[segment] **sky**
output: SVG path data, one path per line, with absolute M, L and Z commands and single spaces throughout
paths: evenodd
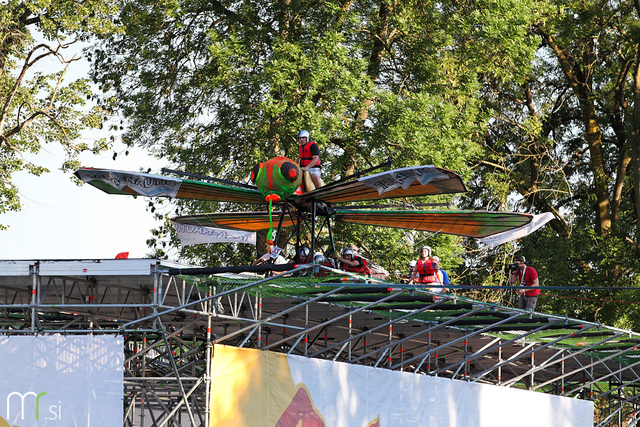
M 152 236 L 150 230 L 158 225 L 151 212 L 146 210 L 147 200 L 125 196 L 109 195 L 89 185 L 79 186 L 72 181 L 72 173 L 63 173 L 58 169 L 64 160 L 63 150 L 57 145 L 45 145 L 37 155 L 24 154 L 26 158 L 39 165 L 47 167 L 51 172 L 38 177 L 24 173 L 14 174 L 14 183 L 19 187 L 22 206 L 21 212 L 0 214 L 0 225 L 9 226 L 9 230 L 0 230 L 0 260 L 51 259 L 111 259 L 121 252 L 129 252 L 129 258 L 144 258 L 150 251 L 145 241 Z M 152 172 L 159 174 L 161 168 L 168 165 L 139 148 L 131 149 L 128 156 L 124 155 L 125 147 L 116 146 L 100 155 L 84 154 L 79 157 L 84 167 L 106 168 L 129 171 L 151 168 Z M 90 63 L 82 59 L 72 63 L 65 75 L 68 81 L 88 77 Z M 48 58 L 30 72 L 41 71 L 49 73 L 63 69 L 63 65 L 56 59 Z M 83 58 L 82 51 L 84 44 L 74 44 L 62 51 L 67 60 L 75 55 Z M 107 131 L 87 130 L 82 135 L 83 139 L 91 140 L 111 137 Z M 113 160 L 113 150 L 121 154 Z M 33 36 L 40 42 L 39 37 L 37 33 Z
M 0 231 L 0 260 L 47 259 L 113 259 L 120 252 L 129 252 L 129 258 L 144 258 L 150 251 L 145 242 L 151 235 L 150 230 L 157 225 L 152 213 L 146 210 L 147 199 L 107 194 L 89 185 L 79 186 L 71 181 L 72 173 L 63 173 L 58 168 L 63 159 L 62 151 L 56 152 L 57 147 L 45 147 L 45 152 L 39 154 L 35 160 L 49 168 L 52 172 L 38 177 L 22 173 L 16 175 L 14 183 L 19 186 L 23 206 L 20 212 L 0 214 L 0 224 L 10 226 L 8 230 Z M 136 171 L 141 167 L 150 167 L 153 172 L 159 172 L 163 164 L 138 148 L 130 156 L 118 155 L 116 162 L 112 158 L 113 151 L 106 152 L 102 155 L 85 155 L 81 157 L 84 166 Z

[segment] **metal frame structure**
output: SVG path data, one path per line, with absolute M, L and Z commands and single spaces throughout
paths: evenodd
M 125 340 L 124 426 L 208 426 L 211 361 L 215 343 L 252 348 L 474 382 L 487 383 L 597 401 L 596 426 L 634 425 L 639 420 L 640 354 L 640 334 L 580 320 L 478 302 L 453 294 L 439 294 L 411 286 L 386 283 L 349 274 L 314 278 L 312 270 L 325 267 L 304 264 L 289 272 L 266 278 L 245 275 L 187 276 L 189 266 L 153 259 L 122 260 L 0 260 L 0 335 L 93 334 L 122 334 Z

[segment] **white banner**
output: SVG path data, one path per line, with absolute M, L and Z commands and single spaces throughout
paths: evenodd
M 181 179 L 140 173 L 110 170 L 92 169 L 80 169 L 76 173 L 79 178 L 85 183 L 93 181 L 100 181 L 111 186 L 120 191 L 127 187 L 136 193 L 143 196 L 156 197 L 164 196 L 175 197 L 182 183 Z
M 256 233 L 239 230 L 232 230 L 209 227 L 199 226 L 181 224 L 171 221 L 177 233 L 183 246 L 207 243 L 237 243 L 256 244 Z
M 295 385 L 303 384 L 309 394 L 309 398 L 328 426 L 343 427 L 361 426 L 365 427 L 376 422 L 381 427 L 397 426 L 468 427 L 542 427 L 593 427 L 593 402 L 542 393 L 401 372 L 296 356 L 287 356 Z
M 548 222 L 554 219 L 556 217 L 551 213 L 547 212 L 542 214 L 535 215 L 530 223 L 524 226 L 508 231 L 500 233 L 484 238 L 477 239 L 481 242 L 492 248 L 504 243 L 524 237 L 532 233 L 543 226 Z
M 0 336 L 0 426 L 40 427 L 44 426 L 59 427 L 121 426 L 123 421 L 123 355 L 124 349 L 122 337 L 106 336 Z
M 420 166 L 416 167 L 411 167 L 393 170 L 361 178 L 357 180 L 376 190 L 381 194 L 401 187 L 406 190 L 413 182 L 418 181 L 424 186 L 436 179 L 448 179 L 447 175 L 441 172 L 433 166 Z
M 513 427 L 593 427 L 594 402 L 536 392 L 370 367 L 250 349 L 216 345 L 214 349 L 212 372 L 210 425 L 218 427 L 296 427 L 302 426 L 325 427 Z

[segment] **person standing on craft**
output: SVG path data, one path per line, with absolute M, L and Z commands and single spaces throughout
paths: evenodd
M 310 140 L 310 136 L 309 132 L 305 130 L 301 130 L 298 134 L 299 149 L 299 155 L 296 162 L 298 163 L 302 172 L 309 172 L 314 185 L 317 189 L 323 185 L 321 179 L 321 164 L 319 147 L 315 142 Z
M 537 271 L 532 267 L 527 265 L 524 256 L 518 256 L 515 258 L 514 267 L 509 276 L 510 284 L 520 284 L 520 286 L 531 288 L 529 289 L 521 289 L 517 291 L 519 294 L 518 308 L 533 311 L 535 309 L 540 291 Z

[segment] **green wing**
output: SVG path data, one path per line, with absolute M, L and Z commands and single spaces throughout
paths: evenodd
M 225 228 L 249 231 L 255 231 L 266 230 L 270 229 L 269 212 L 238 212 L 236 213 L 216 213 L 189 215 L 172 218 L 172 221 L 179 224 L 206 227 Z M 295 224 L 290 216 L 284 216 L 282 223 L 282 227 L 289 227 Z M 273 212 L 272 214 L 274 225 L 278 224 L 280 220 L 281 212 Z
M 335 209 L 335 219 L 339 221 L 362 224 L 443 233 L 478 238 L 488 237 L 498 233 L 513 230 L 526 225 L 532 221 L 534 215 L 519 213 L 480 211 L 408 211 L 349 209 Z
M 264 196 L 255 188 L 239 187 L 214 183 L 196 181 L 142 173 L 103 169 L 82 168 L 76 171 L 75 175 L 84 182 L 94 186 L 109 194 L 136 195 L 150 197 L 169 197 L 216 201 L 255 203 L 265 203 Z
M 333 210 L 332 217 L 338 221 L 370 225 L 435 232 L 478 238 L 487 237 L 499 233 L 516 229 L 530 223 L 534 215 L 517 213 L 478 211 L 407 211 L 351 209 L 343 208 Z M 239 212 L 237 213 L 220 213 L 202 214 L 176 217 L 171 220 L 177 223 L 187 225 L 235 229 L 249 231 L 257 231 L 269 229 L 269 219 L 268 212 Z M 281 226 L 288 227 L 295 225 L 295 219 L 285 215 Z M 274 225 L 280 221 L 281 212 L 273 212 Z
M 307 199 L 314 199 L 328 203 L 350 202 L 430 195 L 458 193 L 467 191 L 460 176 L 451 171 L 431 166 L 418 166 L 393 170 L 359 178 L 355 180 L 330 184 L 300 196 L 293 196 L 303 201 Z

